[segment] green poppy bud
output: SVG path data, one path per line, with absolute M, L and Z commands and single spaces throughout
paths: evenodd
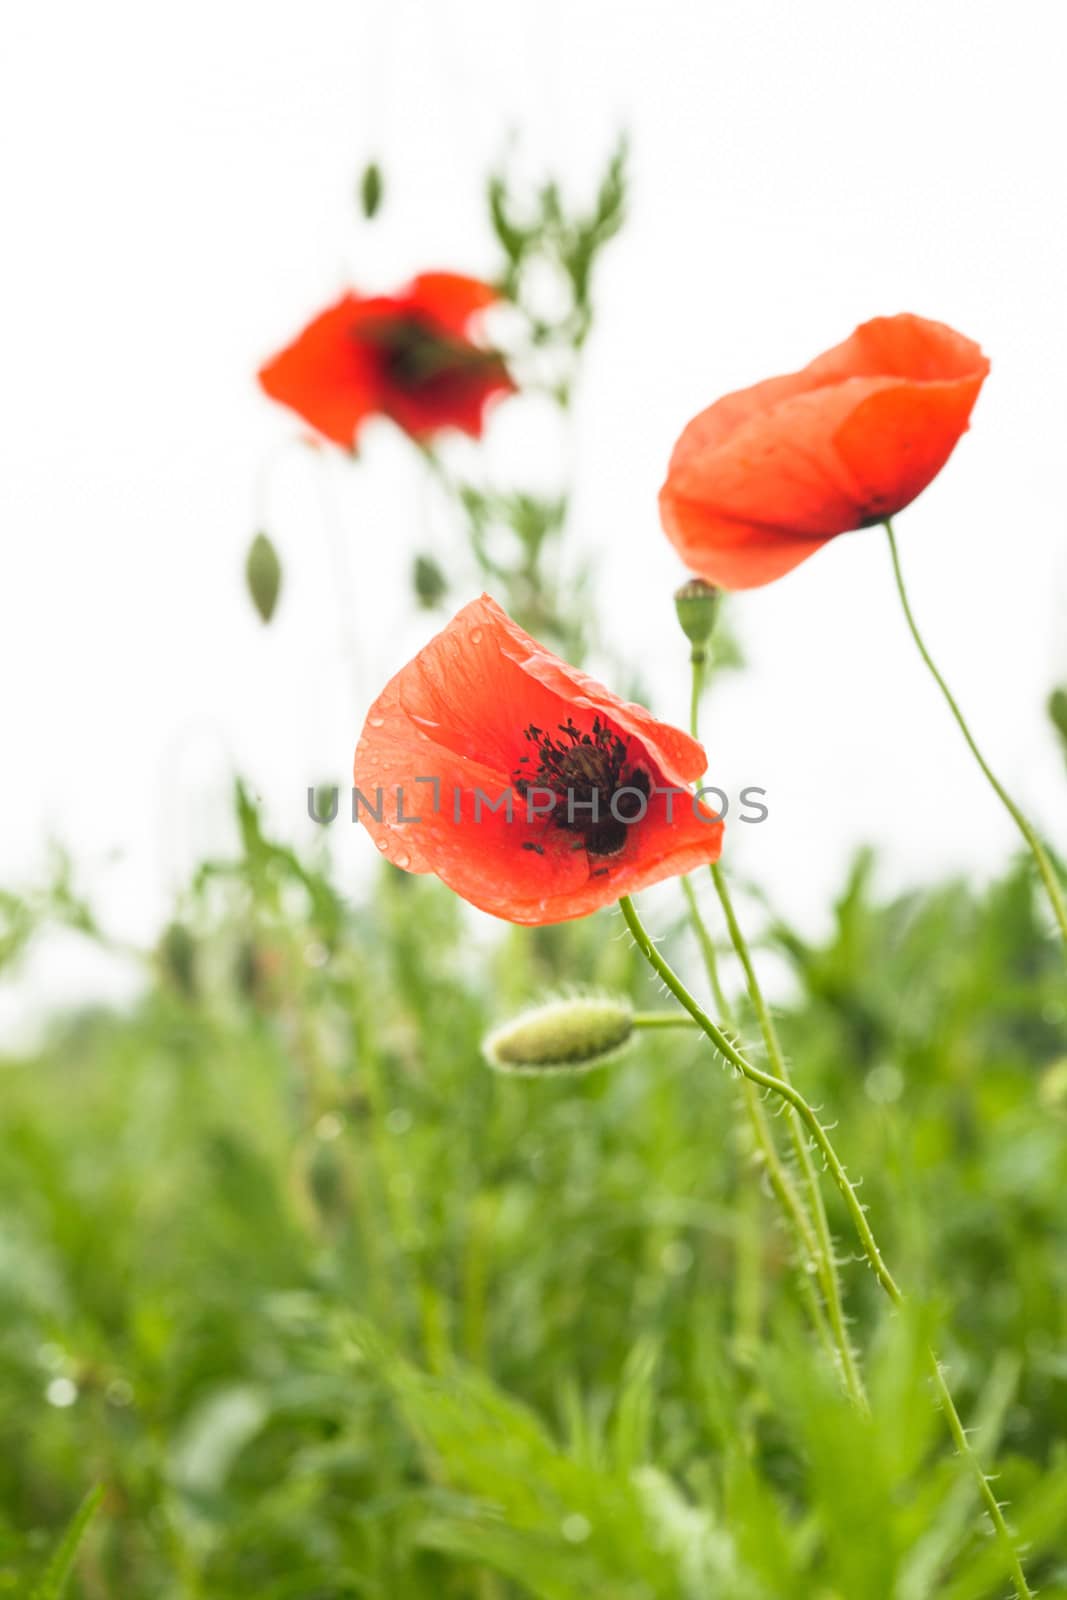
M 688 639 L 695 649 L 703 649 L 713 633 L 723 592 L 699 578 L 692 578 L 675 592 L 675 606 L 680 626 Z
M 267 535 L 261 532 L 256 534 L 249 551 L 246 563 L 246 579 L 250 595 L 257 612 L 264 623 L 269 623 L 275 610 L 281 585 L 281 565 L 275 548 Z
M 185 999 L 194 999 L 198 991 L 197 953 L 196 943 L 188 928 L 180 922 L 173 922 L 164 930 L 159 943 L 157 954 L 163 974 Z
M 606 1063 L 620 1053 L 634 1032 L 634 1014 L 625 999 L 595 996 L 574 996 L 547 1001 L 497 1028 L 485 1040 L 482 1047 L 488 1064 L 496 1070 L 530 1076 L 588 1070 Z
M 412 575 L 413 588 L 420 606 L 426 609 L 433 609 L 444 599 L 448 588 L 447 580 L 439 565 L 431 556 L 420 554 L 415 557 Z
M 365 168 L 361 176 L 359 188 L 360 203 L 364 215 L 369 221 L 376 215 L 380 207 L 383 196 L 384 183 L 381 169 L 377 162 L 370 162 Z

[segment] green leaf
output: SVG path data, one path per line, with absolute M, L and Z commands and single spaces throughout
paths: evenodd
M 58 1600 L 64 1590 L 80 1545 L 103 1499 L 104 1489 L 99 1484 L 86 1495 L 67 1527 L 44 1573 L 30 1594 L 29 1600 Z
M 270 622 L 276 608 L 281 585 L 281 565 L 274 545 L 266 534 L 258 532 L 251 545 L 246 562 L 246 579 L 250 595 L 257 612 L 264 623 Z
M 490 177 L 488 185 L 488 198 L 491 223 L 495 234 L 509 261 L 513 267 L 518 264 L 535 236 L 515 223 L 508 210 L 509 199 L 506 179 L 501 174 L 495 174 Z

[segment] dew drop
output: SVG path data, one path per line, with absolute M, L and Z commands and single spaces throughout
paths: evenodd
M 45 1389 L 45 1397 L 48 1403 L 54 1407 L 64 1409 L 74 1405 L 78 1397 L 79 1392 L 76 1384 L 68 1378 L 60 1376 L 51 1380 Z
M 375 841 L 378 849 L 384 853 L 388 851 L 389 845 L 387 838 L 380 838 Z
M 410 856 L 406 853 L 401 852 L 394 857 L 394 864 L 401 869 L 406 869 L 410 864 Z
M 474 628 L 470 633 L 471 642 L 476 645 L 480 643 L 483 637 L 483 631 L 479 628 Z
M 381 728 L 384 724 L 384 718 L 379 715 L 374 715 L 368 718 L 368 725 L 374 728 Z

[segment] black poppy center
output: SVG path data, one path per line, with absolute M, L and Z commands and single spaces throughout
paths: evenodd
M 375 347 L 384 374 L 398 389 L 415 390 L 484 367 L 488 353 L 454 337 L 433 322 L 416 315 L 406 314 L 364 320 L 357 329 L 357 338 Z
M 575 848 L 584 848 L 591 856 L 606 857 L 617 855 L 624 848 L 629 828 L 644 815 L 651 786 L 648 773 L 630 762 L 628 742 L 597 717 L 589 733 L 582 733 L 570 718 L 551 733 L 531 724 L 523 732 L 535 750 L 520 758 L 520 769 L 515 775 L 516 788 L 525 798 L 532 789 L 550 791 L 556 798 L 550 821 L 563 830 L 581 837 Z

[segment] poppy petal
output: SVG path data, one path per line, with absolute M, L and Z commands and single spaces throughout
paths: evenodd
M 801 371 L 764 382 L 721 399 L 691 421 L 676 444 L 660 500 L 663 527 L 692 571 L 726 588 L 745 588 L 765 583 L 792 569 L 831 537 L 894 515 L 922 491 L 946 462 L 964 430 L 990 365 L 977 345 L 943 325 L 907 314 L 873 320 Z
M 472 277 L 446 272 L 430 272 L 418 275 L 407 289 L 397 296 L 398 302 L 408 309 L 425 314 L 454 335 L 466 334 L 468 325 L 475 316 L 500 300 L 500 292 L 495 287 Z
M 579 917 L 645 885 L 718 858 L 723 825 L 706 807 L 693 804 L 687 780 L 705 769 L 703 747 L 555 658 L 516 626 L 493 600 L 484 595 L 463 609 L 387 686 L 369 713 L 356 754 L 354 772 L 365 820 L 383 854 L 405 870 L 435 873 L 469 902 L 509 921 L 536 924 Z M 568 725 L 581 735 L 600 722 L 623 740 L 632 772 L 644 774 L 649 792 L 644 814 L 626 827 L 613 855 L 589 848 L 589 838 L 545 811 L 544 793 L 525 798 L 515 776 L 534 749 L 525 730 L 556 731 Z
M 361 422 L 379 404 L 375 371 L 353 330 L 360 314 L 360 301 L 348 294 L 313 320 L 291 344 L 264 365 L 258 375 L 262 388 L 272 398 L 294 410 L 323 435 L 343 447 L 351 448 Z
M 943 468 L 968 424 L 983 379 L 971 378 L 950 382 L 926 383 L 917 392 L 913 385 L 891 384 L 874 390 L 852 410 L 834 437 L 837 455 L 847 465 L 866 513 L 864 521 L 882 520 L 909 505 Z
M 501 355 L 472 341 L 466 331 L 473 318 L 500 297 L 492 286 L 458 274 L 430 273 L 419 276 L 398 295 L 361 296 L 350 293 L 315 318 L 291 344 L 265 364 L 257 376 L 266 394 L 295 411 L 325 437 L 346 448 L 353 448 L 361 424 L 371 415 L 386 415 L 415 439 L 423 442 L 444 429 L 457 429 L 478 439 L 483 431 L 488 402 L 517 389 Z

